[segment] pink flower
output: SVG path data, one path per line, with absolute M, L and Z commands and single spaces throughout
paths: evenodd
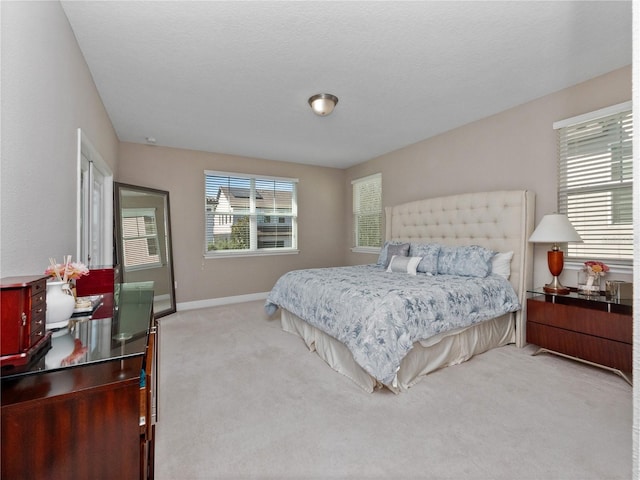
M 89 270 L 83 263 L 77 262 L 73 262 L 66 265 L 66 277 L 65 274 L 65 264 L 52 264 L 46 269 L 44 273 L 52 277 L 57 278 L 70 280 L 74 280 L 89 274 Z
M 596 276 L 600 276 L 604 274 L 609 271 L 609 267 L 602 262 L 598 261 L 588 261 L 584 263 L 585 267 L 589 275 Z

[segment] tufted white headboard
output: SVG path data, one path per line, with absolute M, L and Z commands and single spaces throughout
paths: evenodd
M 518 190 L 463 194 L 420 200 L 385 208 L 386 218 L 386 240 L 391 241 L 434 243 L 446 245 L 479 245 L 498 252 L 514 251 L 510 279 L 524 309 L 526 301 L 526 290 L 532 286 L 533 247 L 528 241 L 534 226 L 535 193 L 527 191 Z M 515 314 L 516 330 L 516 344 L 521 348 L 526 342 L 525 318 L 522 309 Z

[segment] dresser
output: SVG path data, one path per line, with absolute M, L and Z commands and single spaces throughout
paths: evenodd
M 567 295 L 556 295 L 546 293 L 542 289 L 528 291 L 527 308 L 527 341 L 541 348 L 534 353 L 549 352 L 613 371 L 631 383 L 633 340 L 632 300 L 620 300 L 610 299 L 603 295 L 583 296 L 573 290 Z
M 49 336 L 45 329 L 46 299 L 46 276 L 15 276 L 2 278 L 0 284 L 0 368 L 4 371 L 12 371 L 21 370 L 50 345 Z
M 1 475 L 2 480 L 21 479 L 153 479 L 155 428 L 157 417 L 157 398 L 158 326 L 153 315 L 153 290 L 138 291 L 133 296 L 121 285 L 117 285 L 112 294 L 105 294 L 95 310 L 74 316 L 67 327 L 50 332 L 52 347 L 31 363 L 27 371 L 2 375 L 1 436 Z

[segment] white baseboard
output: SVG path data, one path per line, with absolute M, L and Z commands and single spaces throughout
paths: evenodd
M 197 301 L 176 303 L 177 311 L 189 310 L 203 308 L 226 305 L 266 299 L 269 292 L 261 292 L 259 293 L 249 294 L 201 300 Z

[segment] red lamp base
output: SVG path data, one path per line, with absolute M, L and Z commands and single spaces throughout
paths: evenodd
M 561 284 L 558 277 L 562 272 L 564 263 L 563 256 L 563 251 L 554 246 L 554 249 L 547 252 L 548 266 L 553 278 L 551 282 L 543 287 L 543 289 L 546 293 L 562 295 L 570 294 L 570 289 Z

